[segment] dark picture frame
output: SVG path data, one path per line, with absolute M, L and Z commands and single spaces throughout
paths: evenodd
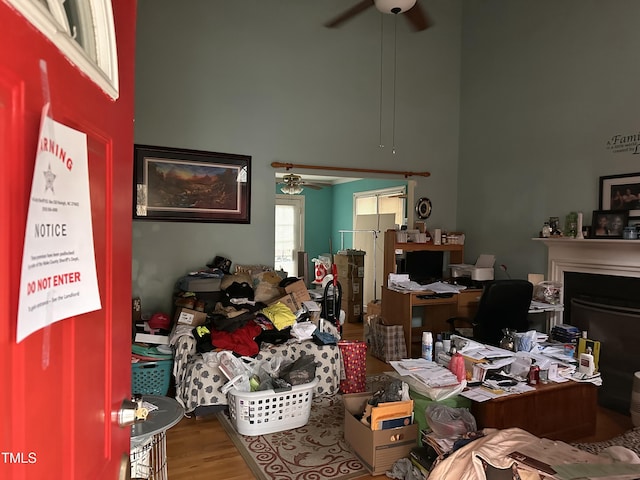
M 640 218 L 640 173 L 629 173 L 624 174 L 604 176 L 600 177 L 599 200 L 599 208 L 602 210 L 627 210 L 629 213 L 629 218 Z
M 134 181 L 133 218 L 139 220 L 196 222 L 250 223 L 250 206 L 251 156 L 136 144 L 134 148 Z
M 601 238 L 610 239 L 623 238 L 623 232 L 628 223 L 629 217 L 629 210 L 595 210 L 593 212 L 590 238 Z

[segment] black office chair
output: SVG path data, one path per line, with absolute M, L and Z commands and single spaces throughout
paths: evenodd
M 479 303 L 477 313 L 473 319 L 462 317 L 455 317 L 448 320 L 452 332 L 460 334 L 464 326 L 471 327 L 473 332 L 472 338 L 481 343 L 498 346 L 503 336 L 503 329 L 507 328 L 521 332 L 529 331 L 528 320 L 528 314 L 533 292 L 533 284 L 526 280 L 509 279 L 489 281 L 484 287 Z

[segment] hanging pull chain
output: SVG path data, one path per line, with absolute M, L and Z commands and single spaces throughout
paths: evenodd
M 383 45 L 384 41 L 383 28 L 383 15 L 379 15 L 380 17 L 380 76 L 379 109 L 379 148 L 384 148 L 382 139 L 383 121 Z
M 393 103 L 392 126 L 392 152 L 395 156 L 396 152 L 395 143 L 395 132 L 396 110 L 396 83 L 397 61 L 397 13 L 394 16 L 394 46 L 393 59 L 394 63 L 393 70 Z

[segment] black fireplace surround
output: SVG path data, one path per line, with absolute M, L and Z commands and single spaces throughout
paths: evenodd
M 629 414 L 634 373 L 640 370 L 640 356 L 637 352 L 640 344 L 640 278 L 586 273 L 564 272 L 564 322 L 575 326 L 588 333 L 588 339 L 601 341 L 599 368 L 602 376 L 603 384 L 598 391 L 598 401 L 601 406 L 624 413 Z

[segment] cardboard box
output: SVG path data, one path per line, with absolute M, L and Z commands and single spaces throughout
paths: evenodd
M 380 316 L 382 314 L 381 305 L 381 300 L 376 300 L 371 301 L 367 304 L 367 308 L 366 312 L 368 316 L 371 315 L 376 315 Z
M 353 301 L 357 301 L 358 300 L 362 302 L 364 290 L 364 284 L 362 278 L 352 278 L 346 279 L 339 280 L 342 288 L 342 295 L 343 299 L 349 299 Z
M 206 313 L 182 307 L 176 310 L 175 318 L 175 322 L 179 324 L 189 325 L 194 327 L 199 326 L 204 324 L 207 318 Z
M 345 441 L 349 444 L 354 453 L 369 472 L 373 475 L 383 475 L 398 460 L 409 456 L 410 451 L 417 446 L 418 424 L 413 424 L 407 426 L 375 431 L 357 419 L 353 414 L 362 414 L 367 400 L 371 397 L 371 393 L 344 394 L 342 398 L 345 407 L 344 432 Z
M 303 280 L 299 280 L 284 288 L 285 295 L 273 301 L 272 303 L 280 302 L 286 305 L 295 313 L 301 309 L 304 302 L 310 301 L 311 299 L 309 292 Z
M 334 261 L 338 271 L 338 280 L 342 281 L 341 279 L 361 278 L 364 277 L 364 252 L 360 252 L 358 253 L 339 253 L 334 256 Z
M 319 304 L 312 300 L 303 302 L 303 306 L 309 314 L 309 320 L 318 326 L 320 318 L 321 312 L 321 308 Z
M 358 323 L 362 321 L 362 302 L 356 303 L 350 302 L 343 299 L 341 304 L 341 308 L 345 313 L 345 321 L 349 323 Z

